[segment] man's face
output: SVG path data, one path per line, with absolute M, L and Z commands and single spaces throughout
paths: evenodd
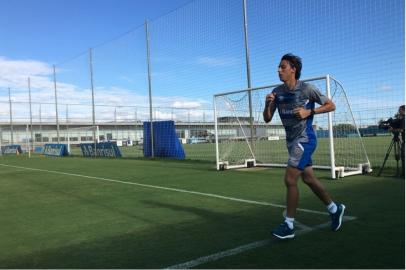
M 402 108 L 399 108 L 399 111 L 398 111 L 401 116 L 404 116 L 405 115 L 405 111 L 404 108 L 400 107 Z
M 279 65 L 278 70 L 278 74 L 281 81 L 284 82 L 288 81 L 292 79 L 295 79 L 295 75 L 296 69 L 290 65 L 289 61 L 285 60 L 282 60 Z

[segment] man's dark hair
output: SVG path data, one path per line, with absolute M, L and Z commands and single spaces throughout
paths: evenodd
M 291 67 L 293 67 L 296 69 L 295 78 L 297 80 L 300 78 L 301 74 L 302 65 L 302 61 L 300 57 L 292 54 L 291 53 L 287 53 L 289 54 L 285 54 L 282 58 L 281 61 L 284 60 L 288 61 L 290 63 Z

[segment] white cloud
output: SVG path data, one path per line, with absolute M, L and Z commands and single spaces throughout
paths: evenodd
M 0 87 L 5 87 L 22 88 L 27 89 L 28 85 L 27 81 L 29 77 L 35 78 L 40 84 L 49 83 L 47 76 L 51 76 L 53 73 L 53 68 L 48 64 L 43 62 L 32 60 L 13 60 L 5 58 L 0 56 Z
M 199 108 L 203 105 L 199 102 L 195 101 L 176 101 L 172 103 L 172 107 L 175 108 L 192 109 Z
M 43 62 L 32 60 L 11 60 L 0 56 L 0 70 L 2 77 L 11 78 L 16 75 L 26 77 L 37 75 L 49 75 L 53 73 L 53 68 L 48 64 Z
M 383 85 L 379 87 L 380 92 L 381 91 L 388 92 L 393 90 L 393 87 L 390 85 Z
M 0 57 L 0 90 L 7 90 L 10 86 L 12 101 L 21 103 L 13 105 L 13 114 L 16 118 L 29 119 L 28 105 L 28 77 L 30 77 L 33 108 L 33 115 L 39 115 L 39 104 L 42 103 L 42 117 L 55 118 L 55 94 L 52 65 L 43 62 L 31 60 L 16 60 Z M 95 91 L 95 105 L 103 104 L 108 106 L 96 106 L 96 119 L 114 119 L 114 111 L 117 110 L 116 118 L 120 120 L 129 119 L 149 119 L 149 98 L 145 90 L 128 89 L 115 85 L 109 86 L 96 86 Z M 58 110 L 61 119 L 65 120 L 66 104 L 69 104 L 68 108 L 69 118 L 76 119 L 91 119 L 91 90 L 72 83 L 67 83 L 60 79 L 68 70 L 56 69 L 58 102 Z M 190 118 L 200 118 L 210 113 L 202 113 L 203 108 L 211 109 L 211 102 L 201 99 L 193 99 L 180 96 L 153 96 L 154 115 L 156 119 L 167 120 L 185 119 L 186 109 Z M 8 91 L 0 91 L 0 101 L 2 105 L 0 111 L 2 118 L 8 115 Z M 120 80 L 130 81 L 131 78 L 120 77 Z M 124 109 L 127 105 L 130 108 Z

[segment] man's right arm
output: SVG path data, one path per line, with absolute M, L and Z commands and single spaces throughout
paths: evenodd
M 271 93 L 266 96 L 265 105 L 265 107 L 263 113 L 263 118 L 266 123 L 268 123 L 272 120 L 274 112 L 275 112 L 276 108 L 275 100 L 276 96 L 275 93 Z

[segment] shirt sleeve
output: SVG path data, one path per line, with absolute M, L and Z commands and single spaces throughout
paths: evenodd
M 309 84 L 307 88 L 310 101 L 313 101 L 319 104 L 320 105 L 324 105 L 328 100 L 328 98 L 324 95 L 313 85 Z

